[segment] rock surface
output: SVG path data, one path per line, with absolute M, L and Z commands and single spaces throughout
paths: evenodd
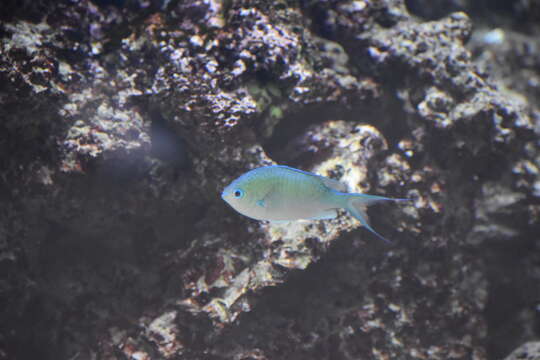
M 0 359 L 501 359 L 519 345 L 540 335 L 540 238 L 540 114 L 539 1 L 530 0 L 503 7 L 491 2 L 396 0 L 317 1 L 213 0 L 158 1 L 5 1 L 0 6 L 0 163 L 2 208 L 0 226 Z M 251 168 L 274 163 L 290 165 L 343 181 L 351 191 L 411 198 L 411 203 L 375 206 L 368 211 L 374 227 L 395 243 L 388 247 L 344 213 L 334 220 L 275 225 L 245 219 L 224 204 L 218 195 L 226 184 Z
M 505 360 L 536 360 L 540 359 L 540 342 L 530 342 L 524 344 L 511 353 Z

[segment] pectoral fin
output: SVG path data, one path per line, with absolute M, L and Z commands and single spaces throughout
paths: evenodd
M 274 193 L 274 187 L 271 187 L 267 193 L 263 196 L 263 198 L 257 201 L 256 202 L 257 205 L 261 207 L 266 208 L 271 200 L 272 197 Z

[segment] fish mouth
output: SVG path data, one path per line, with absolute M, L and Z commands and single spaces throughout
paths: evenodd
M 221 193 L 221 197 L 224 201 L 228 202 L 227 200 L 227 196 L 231 193 L 231 189 L 230 186 L 228 186 L 224 188 Z

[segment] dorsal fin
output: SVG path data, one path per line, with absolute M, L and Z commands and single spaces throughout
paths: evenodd
M 315 175 L 320 178 L 324 185 L 334 190 L 341 192 L 348 192 L 348 188 L 346 184 L 341 182 L 340 181 L 324 177 L 325 176 Z
M 322 181 L 324 185 L 334 190 L 341 192 L 348 192 L 348 186 L 345 184 L 337 180 L 332 179 L 313 173 L 298 169 L 283 165 L 272 165 L 273 167 L 277 167 L 286 169 L 292 171 L 302 173 L 310 176 L 314 176 L 318 178 Z

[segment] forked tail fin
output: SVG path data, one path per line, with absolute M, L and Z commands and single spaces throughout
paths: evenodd
M 377 202 L 388 201 L 408 201 L 411 199 L 389 198 L 380 196 L 364 194 L 347 194 L 348 196 L 347 203 L 345 209 L 354 217 L 361 222 L 363 226 L 385 242 L 392 243 L 392 242 L 381 235 L 372 228 L 369 223 L 369 219 L 366 212 L 366 208 L 367 206 Z

